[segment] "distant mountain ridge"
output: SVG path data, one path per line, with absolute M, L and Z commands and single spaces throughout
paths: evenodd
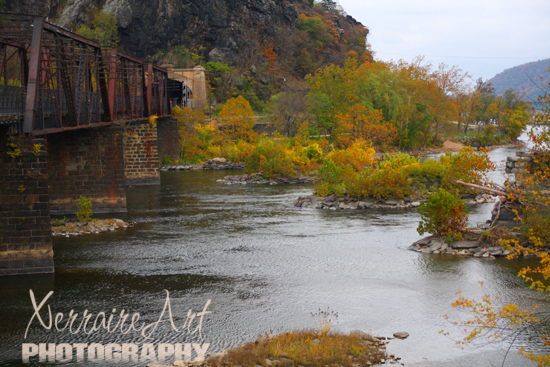
M 544 94 L 544 91 L 548 91 L 550 80 L 550 75 L 549 71 L 550 65 L 550 58 L 531 62 L 507 69 L 487 81 L 492 84 L 495 89 L 495 94 L 502 95 L 508 88 L 518 92 L 520 97 L 529 102 L 536 102 L 539 95 Z

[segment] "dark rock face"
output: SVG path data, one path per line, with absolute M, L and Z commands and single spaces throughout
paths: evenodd
M 292 38 L 292 32 L 296 27 L 301 9 L 307 9 L 306 0 L 106 0 L 69 0 L 63 7 L 60 0 L 7 0 L 7 10 L 20 13 L 25 12 L 55 19 L 61 26 L 78 25 L 84 22 L 84 13 L 92 9 L 102 10 L 115 15 L 119 31 L 120 43 L 124 51 L 139 57 L 155 54 L 159 50 L 173 49 L 177 45 L 204 47 L 207 58 L 215 61 L 230 60 L 238 53 L 243 54 L 252 38 L 265 44 L 273 37 L 287 34 Z M 359 24 L 351 16 L 337 18 L 336 26 L 343 31 Z
M 295 4 L 269 0 L 201 0 L 195 1 L 155 0 L 146 2 L 138 0 L 125 0 L 130 2 L 133 14 L 131 22 L 124 28 L 120 27 L 119 31 L 122 45 L 130 52 L 141 57 L 151 54 L 160 49 L 169 49 L 179 45 L 192 45 L 206 47 L 208 55 L 217 55 L 219 61 L 227 58 L 231 58 L 232 54 L 246 46 L 251 29 L 257 30 L 263 37 L 268 37 L 275 27 L 287 27 L 295 28 L 299 14 Z
M 51 17 L 55 16 L 59 9 L 62 0 L 6 0 L 6 11 L 21 14 L 27 14 L 36 16 Z

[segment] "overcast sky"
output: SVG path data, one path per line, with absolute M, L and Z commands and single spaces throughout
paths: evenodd
M 371 30 L 367 40 L 371 45 L 376 59 L 385 61 L 403 59 L 409 61 L 417 55 L 424 55 L 432 64 L 437 65 L 443 62 L 449 65 L 456 65 L 476 78 L 481 77 L 485 80 L 510 67 L 550 57 L 550 0 L 462 0 L 458 1 L 438 0 L 338 0 L 346 12 Z

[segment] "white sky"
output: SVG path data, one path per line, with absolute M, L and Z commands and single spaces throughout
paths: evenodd
M 375 53 L 375 59 L 386 61 L 402 59 L 409 61 L 417 55 L 424 55 L 427 61 L 437 65 L 443 62 L 449 65 L 457 65 L 476 79 L 480 77 L 486 80 L 510 67 L 550 57 L 550 0 L 415 0 L 338 0 L 346 12 L 371 30 L 367 39 Z

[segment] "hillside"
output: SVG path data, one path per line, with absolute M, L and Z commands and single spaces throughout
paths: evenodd
M 548 84 L 550 81 L 550 75 L 549 71 L 550 65 L 550 58 L 534 62 L 527 63 L 503 71 L 488 81 L 494 86 L 496 95 L 502 95 L 508 89 L 512 89 L 520 92 L 519 95 L 524 99 L 528 101 L 536 101 L 539 95 L 544 94 L 543 89 L 548 90 Z
M 343 12 L 333 0 L 106 0 L 6 0 L 7 10 L 20 13 L 43 14 L 58 24 L 76 30 L 83 24 L 89 25 L 94 16 L 101 11 L 114 15 L 120 41 L 119 45 L 127 52 L 139 58 L 150 57 L 157 63 L 172 63 L 179 67 L 192 67 L 199 63 L 212 72 L 210 78 L 213 89 L 213 99 L 222 102 L 229 97 L 242 93 L 257 109 L 261 109 L 264 102 L 287 85 L 292 89 L 301 89 L 304 75 L 330 64 L 342 65 L 349 56 L 370 60 L 372 55 L 366 49 L 367 28 Z

